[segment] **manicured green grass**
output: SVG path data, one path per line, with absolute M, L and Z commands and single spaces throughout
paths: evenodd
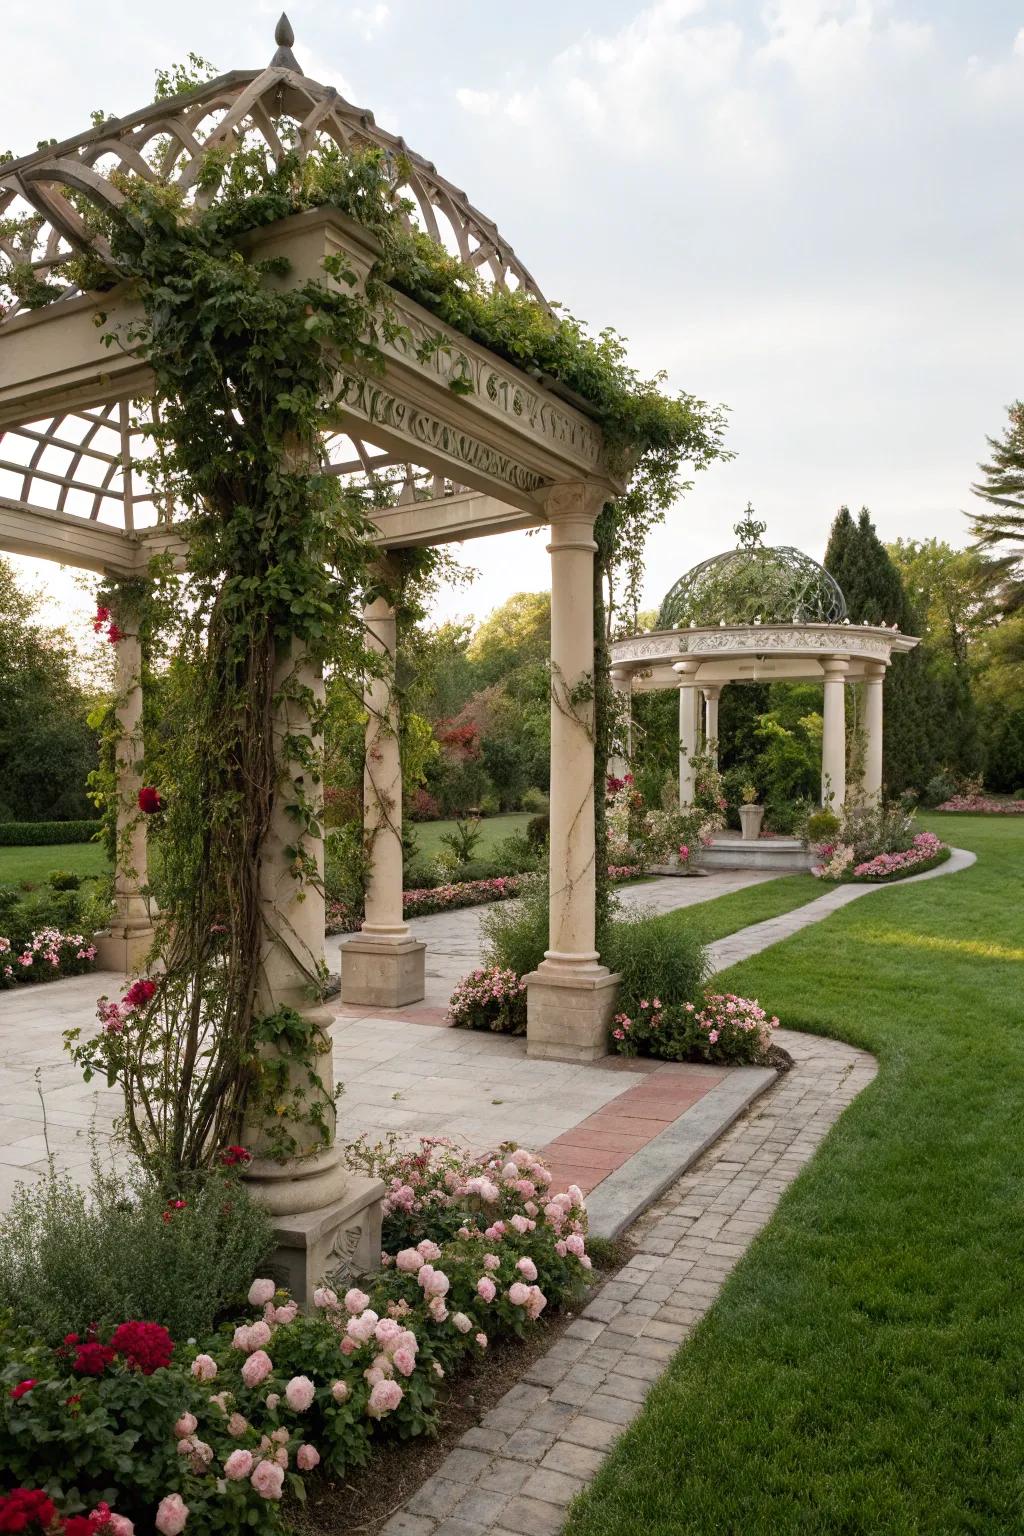
M 497 844 L 515 832 L 524 833 L 531 818 L 531 813 L 521 812 L 483 818 L 479 824 L 481 836 L 474 853 L 474 858 L 487 858 L 492 855 Z M 420 854 L 417 863 L 428 863 L 444 850 L 440 840 L 445 833 L 454 831 L 456 824 L 454 820 L 413 823 Z
M 699 933 L 706 944 L 734 933 L 740 929 L 793 910 L 824 894 L 828 888 L 809 874 L 781 876 L 773 880 L 737 890 L 692 907 L 666 914 L 657 921 L 669 928 L 676 927 Z
M 56 871 L 69 871 L 85 876 L 100 875 L 108 872 L 110 867 L 103 848 L 96 842 L 64 845 L 0 847 L 0 884 L 16 885 L 24 881 L 35 883 L 44 883 L 49 874 Z
M 944 815 L 933 824 L 951 843 L 977 851 L 978 863 L 967 871 L 876 892 L 722 977 L 729 989 L 759 997 L 787 1026 L 849 1041 L 876 1054 L 880 1075 L 854 1102 L 780 1204 L 776 1216 L 732 1274 L 717 1304 L 676 1359 L 568 1524 L 569 1536 L 673 1536 L 688 1532 L 783 1536 L 793 1533 L 1002 1533 L 1024 1529 L 1024 1258 L 1022 1105 L 1024 1088 L 1024 824 Z

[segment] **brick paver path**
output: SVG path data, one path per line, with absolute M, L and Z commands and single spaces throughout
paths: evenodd
M 872 1056 L 842 1044 L 780 1029 L 777 1039 L 794 1059 L 794 1067 L 683 1176 L 632 1229 L 637 1251 L 549 1350 L 460 1443 L 431 1478 L 387 1523 L 382 1536 L 553 1536 L 561 1529 L 568 1503 L 595 1474 L 617 1437 L 640 1411 L 648 1389 L 713 1302 L 727 1276 L 772 1214 L 780 1197 L 845 1108 L 876 1074 Z

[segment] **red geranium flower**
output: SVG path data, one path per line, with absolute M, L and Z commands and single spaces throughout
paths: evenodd
M 56 1507 L 43 1491 L 17 1488 L 7 1495 L 0 1495 L 0 1532 L 20 1532 L 33 1523 L 46 1531 L 57 1518 Z
M 150 1001 L 157 991 L 157 983 L 148 978 L 139 978 L 131 986 L 121 1000 L 131 1008 L 136 1008 Z
M 172 1359 L 174 1344 L 171 1335 L 163 1326 L 151 1322 L 129 1321 L 121 1324 L 116 1328 L 111 1338 L 111 1349 L 122 1356 L 127 1363 L 139 1369 L 141 1373 L 148 1376 L 158 1369 L 168 1366 Z M 186 1202 L 179 1201 L 170 1203 L 177 1208 L 183 1208 Z
M 107 634 L 108 641 L 111 645 L 115 645 L 125 638 L 125 633 L 121 631 L 116 622 L 111 622 L 108 629 Z
M 111 616 L 109 608 L 99 605 L 93 621 L 94 632 L 98 633 L 110 620 Z
M 228 1146 L 221 1154 L 220 1159 L 223 1165 L 229 1167 L 248 1164 L 252 1159 L 252 1155 L 245 1147 L 238 1145 Z
M 81 1344 L 77 1347 L 73 1368 L 78 1374 L 101 1376 L 114 1359 L 116 1351 L 107 1345 L 94 1341 Z
M 37 1384 L 36 1379 L 24 1379 L 10 1390 L 10 1397 L 15 1400 L 20 1398 L 30 1391 Z
M 138 793 L 138 806 L 147 815 L 157 813 L 163 809 L 163 802 L 156 788 L 152 787 L 143 787 Z

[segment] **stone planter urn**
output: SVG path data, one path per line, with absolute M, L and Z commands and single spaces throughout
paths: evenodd
M 759 838 L 764 816 L 764 809 L 763 805 L 747 803 L 740 806 L 739 811 L 742 833 L 742 840 L 747 841 L 755 841 Z

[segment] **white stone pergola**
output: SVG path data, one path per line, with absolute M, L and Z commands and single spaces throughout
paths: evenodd
M 723 687 L 732 682 L 812 681 L 824 683 L 821 801 L 838 810 L 854 789 L 847 776 L 846 686 L 858 682 L 865 684 L 862 723 L 864 742 L 863 775 L 855 790 L 864 798 L 877 798 L 882 793 L 883 681 L 894 655 L 912 650 L 919 641 L 887 627 L 841 623 L 796 623 L 742 624 L 660 630 L 615 641 L 611 646 L 613 684 L 629 698 L 638 693 L 675 688 L 679 696 L 679 803 L 685 807 L 692 803 L 694 778 L 691 761 L 703 743 L 717 749 L 719 701 Z
M 212 149 L 255 144 L 276 160 L 289 144 L 301 157 L 317 146 L 372 146 L 383 153 L 419 227 L 499 286 L 521 287 L 544 302 L 533 278 L 494 224 L 428 162 L 333 90 L 305 77 L 291 51 L 292 31 L 283 17 L 269 68 L 231 74 L 0 166 L 0 219 L 24 219 L 20 235 L 0 234 L 0 251 L 38 281 L 65 285 L 55 300 L 35 309 L 16 300 L 0 317 L 0 550 L 51 560 L 120 579 L 144 577 L 153 554 L 183 555 L 182 509 L 162 497 L 145 474 L 145 422 L 155 408 L 152 374 L 130 339 L 142 307 L 126 288 L 86 293 L 67 287 L 59 265 L 82 248 L 105 249 L 80 212 L 82 199 L 113 209 L 122 200 L 113 173 L 124 171 L 177 186 L 192 200 L 205 154 Z M 602 505 L 625 488 L 608 463 L 600 430 L 582 402 L 550 379 L 528 376 L 395 291 L 391 296 L 395 331 L 379 341 L 384 364 L 377 372 L 338 364 L 336 393 L 323 412 L 323 461 L 332 475 L 400 482 L 398 504 L 379 508 L 374 517 L 381 552 L 546 525 L 551 559 L 553 692 L 549 950 L 528 985 L 529 1054 L 586 1060 L 604 1054 L 616 980 L 600 962 L 595 943 L 595 850 L 592 704 L 565 706 L 565 696 L 584 697 L 593 671 L 593 524 Z M 384 661 L 382 675 L 368 679 L 366 816 L 373 856 L 363 929 L 345 945 L 342 999 L 397 1007 L 424 996 L 424 946 L 413 940 L 403 918 L 400 775 L 394 672 L 396 613 L 380 598 L 365 610 L 367 641 Z M 105 966 L 128 973 L 141 963 L 152 940 L 144 821 L 136 807 L 142 756 L 142 647 L 126 618 L 117 654 L 119 852 L 114 923 L 100 951 Z M 379 253 L 367 229 L 326 206 L 266 226 L 240 242 L 245 256 L 286 258 L 288 273 L 266 281 L 331 283 L 322 261 L 339 251 L 362 279 Z M 261 875 L 263 898 L 290 942 L 267 941 L 260 1004 L 303 1006 L 311 967 L 324 961 L 323 891 L 284 890 L 279 869 L 267 867 Z M 296 1245 L 342 1258 L 347 1228 L 332 1148 L 306 1165 L 251 1170 Z M 266 848 L 286 847 L 294 833 L 282 805 Z M 307 661 L 304 677 L 314 691 L 323 683 Z M 288 730 L 286 704 L 276 730 Z

